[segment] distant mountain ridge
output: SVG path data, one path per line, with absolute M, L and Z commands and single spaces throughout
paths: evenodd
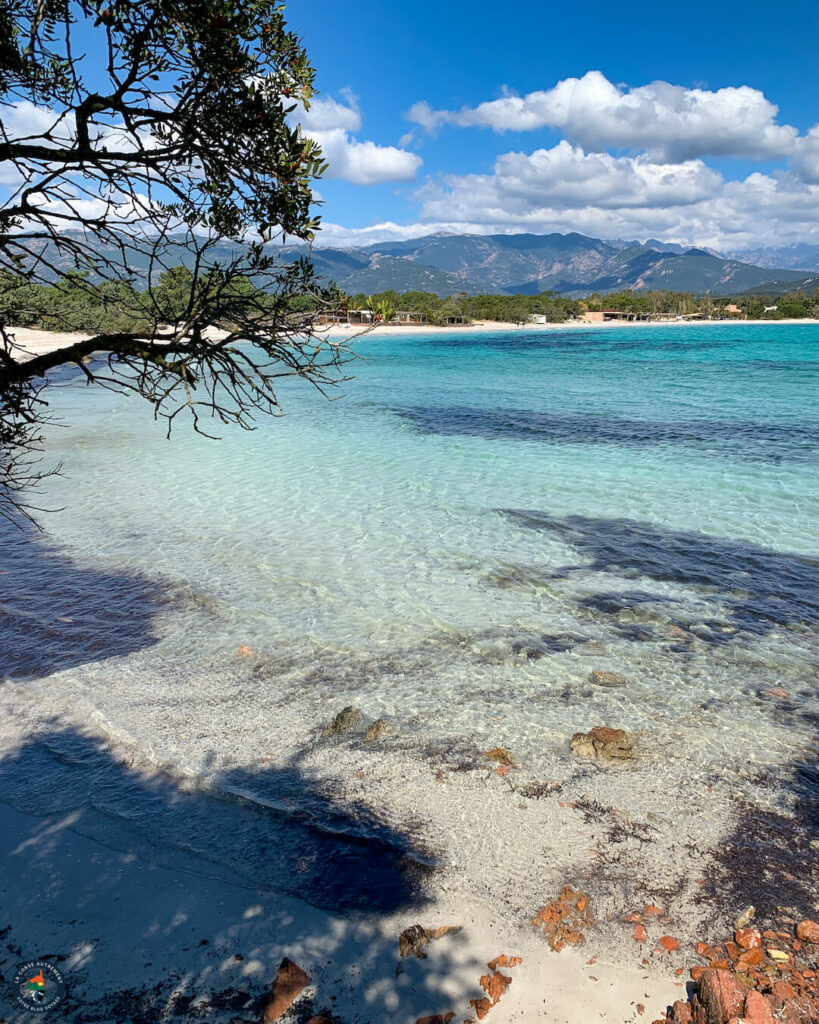
M 648 290 L 655 288 L 720 295 L 745 292 L 772 282 L 798 284 L 808 274 L 785 267 L 769 268 L 718 255 L 714 251 L 660 243 L 653 239 L 645 244 L 618 240 L 611 242 L 574 233 L 540 235 L 432 235 L 409 241 L 387 242 L 349 249 L 315 248 L 312 259 L 319 273 L 333 278 L 341 289 L 351 294 L 362 292 L 428 290 L 443 296 L 462 291 L 474 294 L 483 292 L 535 294 L 549 289 L 573 297 L 626 289 Z M 284 249 L 285 259 L 298 250 Z
M 315 246 L 311 258 L 319 277 L 336 283 L 346 294 L 427 291 L 445 297 L 462 291 L 471 294 L 489 293 L 532 294 L 550 290 L 572 297 L 629 289 L 648 290 L 657 288 L 698 294 L 729 295 L 755 291 L 779 294 L 802 285 L 815 288 L 819 261 L 819 246 L 795 246 L 773 251 L 792 263 L 808 263 L 815 248 L 816 269 L 770 264 L 759 265 L 703 249 L 667 244 L 651 239 L 645 243 L 622 240 L 607 241 L 577 233 L 523 234 L 509 235 L 435 234 L 408 241 L 386 242 L 351 248 Z M 305 245 L 276 246 L 275 253 L 289 263 L 306 253 Z M 242 244 L 227 242 L 215 246 L 214 257 L 229 260 L 241 252 Z M 133 251 L 131 265 L 138 281 L 147 279 L 149 261 Z M 189 254 L 182 245 L 171 247 L 166 264 L 191 262 Z M 65 259 L 48 243 L 50 261 L 68 269 Z

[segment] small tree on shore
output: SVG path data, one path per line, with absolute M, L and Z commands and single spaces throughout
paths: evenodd
M 251 428 L 255 414 L 281 412 L 274 386 L 281 376 L 295 374 L 322 388 L 339 381 L 343 351 L 315 334 L 315 309 L 335 301 L 335 293 L 318 286 L 306 258 L 283 265 L 266 242 L 287 237 L 310 242 L 319 221 L 312 215 L 311 181 L 325 170 L 319 148 L 291 123 L 299 104 L 309 106 L 314 74 L 300 40 L 287 29 L 280 0 L 145 0 L 0 0 L 0 178 L 8 193 L 0 208 L 0 514 L 13 517 L 30 509 L 24 489 L 38 479 L 50 372 L 67 363 L 76 364 L 88 383 L 140 394 L 169 425 L 185 411 L 201 433 L 229 423 Z M 23 291 L 34 283 L 52 283 L 67 292 L 87 287 L 115 329 L 99 329 L 88 339 L 24 361 L 5 312 L 25 304 Z M 55 302 L 50 326 L 71 330 Z M 292 301 L 305 293 L 315 297 L 311 304 Z M 88 364 L 88 356 L 101 350 L 106 357 Z

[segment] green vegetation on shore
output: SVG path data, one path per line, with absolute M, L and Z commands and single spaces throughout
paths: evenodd
M 579 301 L 548 291 L 534 296 L 499 294 L 469 295 L 462 293 L 443 299 L 433 293 L 420 291 L 402 293 L 388 291 L 368 296 L 358 294 L 345 298 L 341 310 L 386 309 L 422 314 L 433 326 L 481 319 L 520 324 L 535 314 L 554 324 L 580 317 L 585 310 L 613 309 L 644 316 L 703 314 L 707 316 L 778 320 L 819 317 L 819 288 L 810 293 L 797 291 L 778 297 L 763 295 L 711 298 L 688 293 L 659 290 L 640 292 L 629 290 L 605 294 L 595 293 Z M 149 292 L 116 282 L 89 283 L 87 274 L 72 273 L 55 284 L 37 284 L 10 274 L 0 274 L 0 322 L 8 325 L 90 333 L 149 330 L 158 308 L 183 320 L 190 295 L 192 272 L 181 266 L 165 272 Z M 265 293 L 246 278 L 234 278 L 229 286 L 238 303 L 250 293 L 263 302 Z M 302 314 L 320 310 L 322 301 L 312 294 L 294 295 L 288 304 L 293 313 Z M 230 301 L 222 302 L 226 325 L 230 324 Z

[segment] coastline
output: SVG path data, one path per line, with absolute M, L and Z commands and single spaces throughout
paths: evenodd
M 475 321 L 471 324 L 440 327 L 432 325 L 419 325 L 411 327 L 404 325 L 381 325 L 372 329 L 355 325 L 348 327 L 338 325 L 318 330 L 318 334 L 332 340 L 353 340 L 360 337 L 454 335 L 465 335 L 485 333 L 515 333 L 522 332 L 537 333 L 572 330 L 577 331 L 672 328 L 699 326 L 786 326 L 819 324 L 819 318 L 764 320 L 637 321 L 626 323 L 619 321 L 592 324 L 576 321 L 542 324 L 529 323 L 517 325 L 499 321 Z M 39 329 L 15 327 L 8 329 L 22 349 L 16 357 L 21 361 L 54 351 L 62 347 L 88 339 L 91 335 L 75 332 L 52 332 Z

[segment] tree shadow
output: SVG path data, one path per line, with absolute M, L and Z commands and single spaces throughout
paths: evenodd
M 48 538 L 29 527 L 19 528 L 0 518 L 0 677 L 41 675 L 98 660 L 126 655 L 156 644 L 151 624 L 169 598 L 167 586 L 137 574 L 79 565 Z
M 72 815 L 72 829 L 116 847 L 121 846 L 174 866 L 187 867 L 189 862 L 208 865 L 213 875 L 265 890 L 289 893 L 330 911 L 367 910 L 384 914 L 423 900 L 423 878 L 433 867 L 434 857 L 417 838 L 379 820 L 362 802 L 334 800 L 302 767 L 306 751 L 282 765 L 206 771 L 205 778 L 178 777 L 166 771 L 134 767 L 132 755 L 117 756 L 102 740 L 56 724 L 0 761 L 0 798 L 27 813 Z
M 15 810 L 0 809 L 0 818 L 18 812 L 27 829 L 23 839 L 0 838 L 7 871 L 8 929 L 0 935 L 0 961 L 46 955 L 68 974 L 74 996 L 64 1016 L 75 1022 L 161 1019 L 256 1020 L 281 956 L 298 954 L 304 967 L 325 977 L 342 977 L 347 990 L 360 985 L 361 1021 L 389 1019 L 387 1008 L 410 985 L 420 1013 L 446 1012 L 446 980 L 462 974 L 465 992 L 478 981 L 474 967 L 449 960 L 464 937 L 436 945 L 433 968 L 414 978 L 421 964 L 398 966 L 398 930 L 418 921 L 428 903 L 424 884 L 436 862 L 419 837 L 382 821 L 362 802 L 333 800 L 307 772 L 301 755 L 284 765 L 214 771 L 201 789 L 190 780 L 134 767 L 98 739 L 47 722 L 43 732 L 0 759 L 0 800 Z M 320 1004 L 308 999 L 292 1019 L 304 1020 L 333 1003 L 325 985 Z M 402 915 L 386 937 L 378 917 Z M 107 978 L 103 998 L 95 971 Z

